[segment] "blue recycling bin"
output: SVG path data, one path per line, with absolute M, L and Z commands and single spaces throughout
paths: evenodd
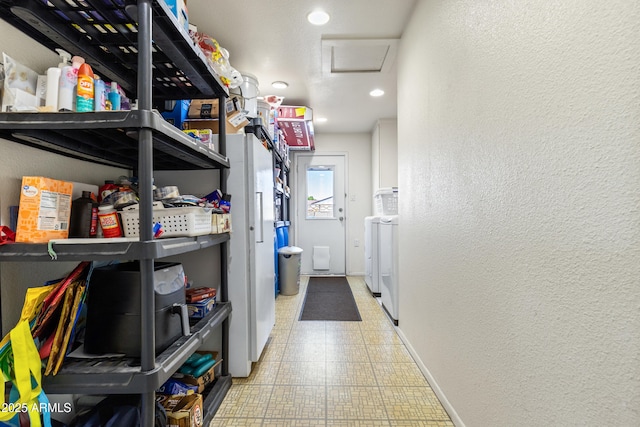
M 280 221 L 276 223 L 275 232 L 274 250 L 275 284 L 275 292 L 276 296 L 280 291 L 279 268 L 278 250 L 283 247 L 288 246 L 288 222 Z

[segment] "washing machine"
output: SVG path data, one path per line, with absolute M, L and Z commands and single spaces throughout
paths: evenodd
M 379 257 L 379 277 L 382 306 L 391 318 L 396 326 L 398 325 L 399 289 L 399 271 L 398 242 L 399 238 L 398 233 L 398 215 L 380 216 L 379 229 L 378 249 Z
M 378 240 L 380 217 L 376 216 L 365 217 L 364 251 L 365 253 L 365 282 L 372 295 L 376 297 L 380 297 L 379 271 L 378 252 Z

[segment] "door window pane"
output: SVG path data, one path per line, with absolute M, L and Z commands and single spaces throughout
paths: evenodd
M 321 218 L 335 218 L 334 207 L 334 166 L 309 166 L 306 171 L 307 175 L 306 179 L 307 185 L 306 198 L 307 202 L 306 219 Z

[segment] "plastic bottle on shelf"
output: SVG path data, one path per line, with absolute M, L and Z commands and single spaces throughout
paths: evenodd
M 115 184 L 115 180 L 105 180 L 105 184 L 99 187 L 98 202 L 103 203 L 108 196 L 118 191 L 119 185 Z
M 94 111 L 94 75 L 91 66 L 86 63 L 82 63 L 78 70 L 77 85 L 76 108 L 76 112 L 89 112 Z
M 73 107 L 74 87 L 76 83 L 76 77 L 74 69 L 70 63 L 71 55 L 62 49 L 56 49 L 61 58 L 61 62 L 58 66 L 60 69 L 60 73 L 58 90 L 57 111 L 73 111 Z
M 110 102 L 111 106 L 111 110 L 120 110 L 121 108 L 121 96 L 118 91 L 118 86 L 116 82 L 111 82 L 111 87 L 110 91 L 108 95 L 108 99 Z
M 72 111 L 76 111 L 76 107 L 77 85 L 77 79 L 80 66 L 85 62 L 85 58 L 78 56 L 72 56 L 71 60 L 74 76 L 73 75 L 74 83 L 72 98 Z
M 108 238 L 122 237 L 123 234 L 119 217 L 117 212 L 113 205 L 108 204 L 106 205 L 100 205 L 98 208 L 98 216 L 101 228 L 103 233 L 103 237 Z
M 91 191 L 83 191 L 80 198 L 73 200 L 71 209 L 69 229 L 69 238 L 85 238 L 96 237 L 97 233 L 98 207 L 98 203 L 91 198 Z
M 106 90 L 105 83 L 98 75 L 94 75 L 94 111 L 104 111 L 106 108 Z
M 61 72 L 61 68 L 57 67 L 51 67 L 47 69 L 46 77 L 47 75 L 47 82 L 45 100 L 45 106 L 48 111 L 58 111 L 58 95 L 60 80 Z

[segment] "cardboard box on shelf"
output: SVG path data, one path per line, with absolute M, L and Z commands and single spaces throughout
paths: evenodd
M 184 129 L 182 132 L 196 139 L 202 145 L 214 151 L 218 151 L 215 148 L 215 144 L 212 137 L 213 133 L 210 129 Z
M 186 302 L 189 303 L 197 302 L 217 295 L 217 288 L 205 287 L 191 287 L 191 284 L 188 284 L 186 291 Z
M 16 242 L 33 243 L 45 243 L 53 239 L 64 239 L 68 237 L 73 185 L 72 183 L 39 176 L 24 176 L 22 182 L 20 196 L 18 219 L 16 230 Z
M 187 117 L 191 119 L 206 119 L 217 118 L 219 113 L 218 106 L 218 99 L 193 99 L 188 111 Z
M 219 114 L 219 106 L 218 99 L 196 99 L 192 100 L 188 110 L 187 117 L 190 119 L 217 119 Z M 235 98 L 229 98 L 226 102 L 226 112 L 228 116 L 231 113 L 240 109 L 238 102 Z
M 190 318 L 196 319 L 200 319 L 204 317 L 214 309 L 216 304 L 216 296 L 204 299 L 203 300 L 187 304 L 188 314 Z
M 291 150 L 314 150 L 314 130 L 312 121 L 313 117 L 312 109 L 308 107 L 298 106 L 280 106 L 277 110 L 277 123 L 285 143 Z
M 232 230 L 231 214 L 212 214 L 212 234 L 220 234 L 222 233 L 231 232 Z
M 189 109 L 190 105 L 190 100 L 176 100 L 173 110 L 169 111 L 162 112 L 161 114 L 165 120 L 179 129 L 182 129 L 183 123 L 187 117 L 187 113 Z
M 215 133 L 210 129 L 199 129 L 199 133 L 201 142 L 212 150 L 217 152 L 218 150 L 215 144 L 214 138 L 211 136 Z
M 218 367 L 221 363 L 223 359 L 218 359 L 218 352 L 212 351 L 199 351 L 195 353 L 202 354 L 211 354 L 215 360 L 215 364 L 203 374 L 198 377 L 196 377 L 189 375 L 177 373 L 171 377 L 189 386 L 198 386 L 198 393 L 202 393 L 207 386 L 212 383 L 215 379 L 215 372 Z
M 164 0 L 164 1 L 177 19 L 181 27 L 185 29 L 188 33 L 189 29 L 187 4 L 186 0 Z
M 227 115 L 226 128 L 227 134 L 232 134 L 241 133 L 244 127 L 250 123 L 243 114 L 237 111 Z M 215 134 L 219 134 L 219 120 L 188 120 L 184 122 L 183 127 L 185 129 L 210 129 Z
M 203 402 L 202 395 L 196 393 L 187 395 L 158 395 L 157 400 L 165 409 L 168 421 L 167 426 L 186 427 L 202 427 L 204 422 L 203 409 Z

